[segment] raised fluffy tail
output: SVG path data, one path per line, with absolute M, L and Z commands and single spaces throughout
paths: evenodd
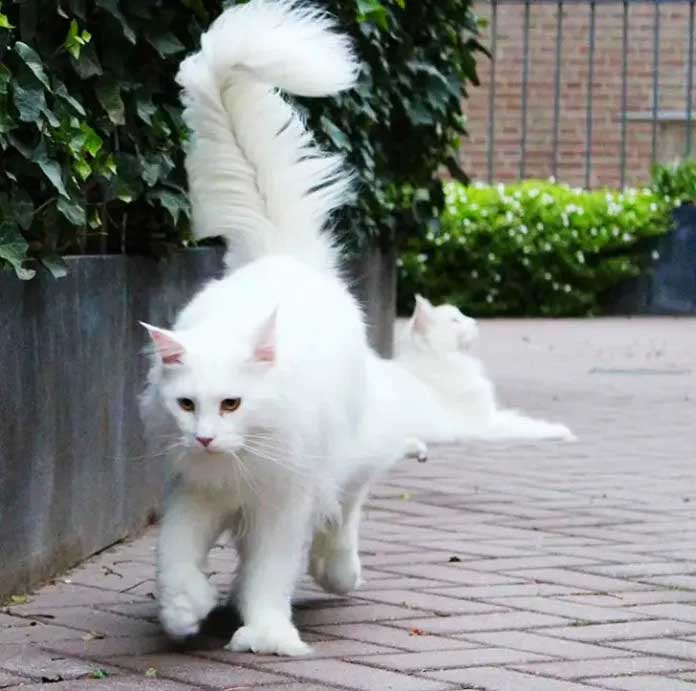
M 184 117 L 194 136 L 186 158 L 195 237 L 223 236 L 228 245 L 228 264 L 238 265 L 269 254 L 289 254 L 322 270 L 336 270 L 337 252 L 326 227 L 329 214 L 346 201 L 352 177 L 344 170 L 342 157 L 321 153 L 291 105 L 278 93 L 278 89 L 301 96 L 326 96 L 353 86 L 358 69 L 348 39 L 334 31 L 333 23 L 323 12 L 291 0 L 252 0 L 246 4 L 230 7 L 215 21 L 201 39 L 201 50 L 183 61 L 176 79 L 183 87 Z

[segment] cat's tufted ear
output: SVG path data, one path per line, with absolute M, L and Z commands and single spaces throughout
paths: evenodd
M 415 298 L 415 307 L 411 322 L 411 328 L 415 333 L 423 334 L 426 332 L 432 321 L 432 314 L 433 306 L 427 299 L 416 293 Z
M 175 365 L 182 364 L 182 358 L 185 352 L 185 348 L 176 338 L 173 332 L 153 326 L 143 322 L 139 323 L 146 328 L 156 350 L 161 357 L 163 364 L 168 365 Z
M 262 363 L 274 364 L 276 356 L 276 344 L 277 318 L 278 308 L 276 307 L 271 314 L 263 323 L 257 332 L 253 355 L 254 361 Z

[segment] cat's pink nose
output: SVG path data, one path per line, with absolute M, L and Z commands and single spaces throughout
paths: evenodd
M 196 437 L 197 440 L 202 446 L 207 448 L 212 441 L 213 441 L 213 438 L 205 437 Z

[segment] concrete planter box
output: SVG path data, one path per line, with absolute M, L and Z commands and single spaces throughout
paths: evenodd
M 674 229 L 669 233 L 657 241 L 656 248 L 660 257 L 645 274 L 618 287 L 608 298 L 608 311 L 615 314 L 692 315 L 696 314 L 696 207 L 692 204 L 685 204 L 673 210 Z
M 147 364 L 141 352 L 145 336 L 137 320 L 169 325 L 179 307 L 209 278 L 221 269 L 221 251 L 210 248 L 184 251 L 165 263 L 138 257 L 98 256 L 68 258 L 69 274 L 58 281 L 43 271 L 33 281 L 21 282 L 8 272 L 0 275 L 0 597 L 21 592 L 145 526 L 157 517 L 163 490 L 164 459 L 147 456 L 137 402 Z M 359 284 L 364 295 L 369 295 L 371 315 L 386 314 L 372 285 L 380 285 L 380 261 L 367 257 Z M 388 337 L 375 328 L 374 342 L 387 343 Z

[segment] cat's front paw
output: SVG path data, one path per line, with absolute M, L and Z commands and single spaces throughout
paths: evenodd
M 218 598 L 216 589 L 202 572 L 194 568 L 188 568 L 168 573 L 160 582 L 160 621 L 166 633 L 172 638 L 179 639 L 198 634 L 201 623 L 217 604 Z
M 260 625 L 250 626 L 243 626 L 236 631 L 231 640 L 225 647 L 230 650 L 237 652 L 249 651 L 260 654 L 272 654 L 286 656 L 301 656 L 311 653 L 311 648 L 301 640 L 299 633 L 295 627 L 289 622 L 282 620 L 277 622 L 268 622 Z

